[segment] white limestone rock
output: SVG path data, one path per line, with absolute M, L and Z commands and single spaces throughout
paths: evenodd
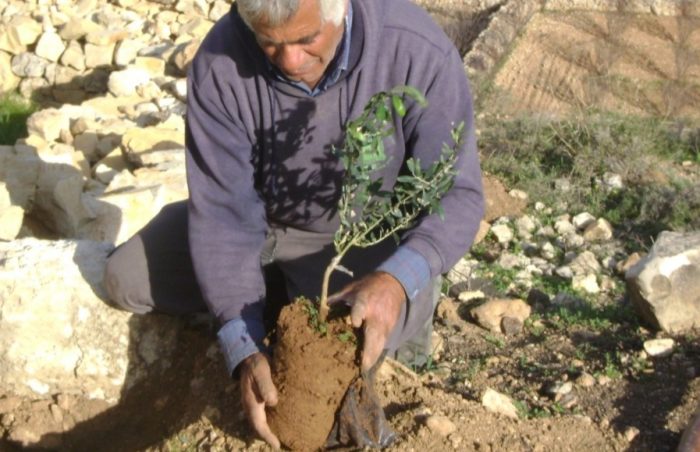
M 150 75 L 146 70 L 134 67 L 130 67 L 120 71 L 115 71 L 110 74 L 108 82 L 108 91 L 118 97 L 136 95 L 136 90 L 138 86 L 148 83 L 150 80 Z
M 648 323 L 669 333 L 680 334 L 700 326 L 700 232 L 677 233 L 665 231 L 658 236 L 650 253 L 627 271 L 625 277 L 630 298 L 640 314 Z
M 166 369 L 175 350 L 175 341 L 179 323 L 175 319 L 162 316 L 136 316 L 111 308 L 103 301 L 105 297 L 101 282 L 107 253 L 113 248 L 111 244 L 87 241 L 43 241 L 35 239 L 22 239 L 6 243 L 0 242 L 0 323 L 0 387 L 19 396 L 34 398 L 61 393 L 116 402 L 127 385 L 132 385 L 148 375 L 155 378 Z
M 57 62 L 65 50 L 66 49 L 66 45 L 57 33 L 53 31 L 47 31 L 42 34 L 37 43 L 35 51 L 36 55 L 52 62 Z
M 5 183 L 0 181 L 0 240 L 4 240 L 7 241 L 15 239 L 20 231 L 24 215 L 24 210 L 18 206 L 12 205 L 10 194 Z
M 27 119 L 27 128 L 30 135 L 36 135 L 47 142 L 51 142 L 58 139 L 62 130 L 70 130 L 70 117 L 60 110 L 55 108 L 48 108 L 34 113 Z

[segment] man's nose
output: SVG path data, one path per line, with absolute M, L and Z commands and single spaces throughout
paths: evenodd
M 298 71 L 303 66 L 304 60 L 304 53 L 300 46 L 294 45 L 284 45 L 279 51 L 275 63 L 281 71 L 287 74 L 292 74 Z

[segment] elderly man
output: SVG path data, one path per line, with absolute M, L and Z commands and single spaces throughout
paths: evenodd
M 471 96 L 459 53 L 425 12 L 407 0 L 237 0 L 231 11 L 214 26 L 202 44 L 190 70 L 186 137 L 189 201 L 166 207 L 149 225 L 115 251 L 108 262 L 105 283 L 114 302 L 123 308 L 140 313 L 152 311 L 183 313 L 207 309 L 220 320 L 219 340 L 230 372 L 240 372 L 243 405 L 255 431 L 273 447 L 280 444 L 266 423 L 265 406 L 275 404 L 277 398 L 264 345 L 266 308 L 281 300 L 269 296 L 272 270 L 284 276 L 285 299 L 301 294 L 311 297 L 319 294 L 323 271 L 332 256 L 332 237 L 339 224 L 336 210 L 343 168 L 331 149 L 341 144 L 347 120 L 357 117 L 372 94 L 400 85 L 411 85 L 425 95 L 429 105 L 424 108 L 409 102 L 405 117 L 396 119 L 393 135 L 386 140 L 386 152 L 390 159 L 381 176 L 390 186 L 405 169 L 404 160 L 416 156 L 425 166 L 438 158 L 453 126 L 464 121 L 466 137 L 459 153 L 455 184 L 441 201 L 445 216 L 427 215 L 402 236 L 399 246 L 392 239 L 368 249 L 351 251 L 344 262 L 356 278 L 337 273 L 330 283 L 337 293 L 331 298 L 351 304 L 353 324 L 364 329 L 363 368 L 370 368 L 384 351 L 409 361 L 430 353 L 431 318 L 439 290 L 439 278 L 469 249 L 483 213 L 481 180 L 475 141 Z

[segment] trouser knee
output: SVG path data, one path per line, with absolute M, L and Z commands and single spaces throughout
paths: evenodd
M 152 311 L 153 304 L 150 300 L 150 292 L 149 288 L 139 281 L 139 276 L 129 264 L 125 258 L 123 246 L 114 250 L 108 257 L 105 266 L 103 281 L 103 285 L 108 297 L 108 301 L 115 307 L 130 312 L 140 314 L 144 314 Z

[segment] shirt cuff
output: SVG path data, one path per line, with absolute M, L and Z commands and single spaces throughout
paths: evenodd
M 400 246 L 397 251 L 376 269 L 390 274 L 396 278 L 402 285 L 409 301 L 413 300 L 423 288 L 427 287 L 430 281 L 430 267 L 428 262 L 422 254 L 406 246 Z
M 237 318 L 229 321 L 218 331 L 218 339 L 222 350 L 229 375 L 233 375 L 241 361 L 255 353 L 260 352 L 265 350 L 262 342 L 265 336 L 265 329 L 262 322 L 249 319 Z

